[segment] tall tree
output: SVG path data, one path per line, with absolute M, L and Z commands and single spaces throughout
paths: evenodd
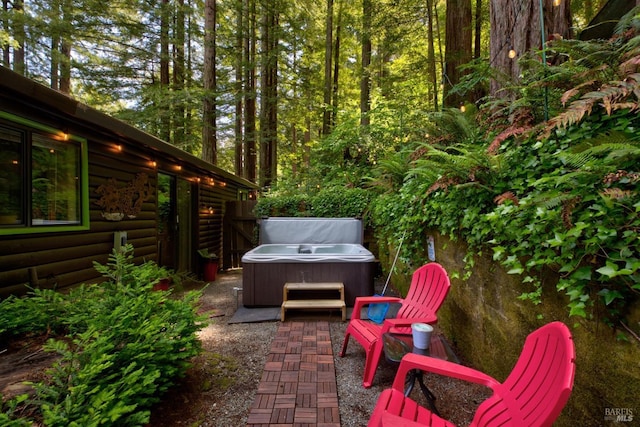
M 3 0 L 2 3 L 2 29 L 0 29 L 0 48 L 2 51 L 2 65 L 8 68 L 10 67 L 10 45 L 11 39 L 10 35 L 12 31 L 9 18 L 9 0 Z
M 276 177 L 277 161 L 277 122 L 278 54 L 279 34 L 278 29 L 279 13 L 276 2 L 267 1 L 263 2 L 261 26 L 261 93 L 260 124 L 260 176 L 259 183 L 262 188 L 271 186 Z
M 170 5 L 169 0 L 162 0 L 160 12 L 160 56 L 159 60 L 160 64 L 160 82 L 161 90 L 168 91 L 170 86 L 170 56 L 169 52 L 170 42 Z M 166 141 L 170 141 L 171 135 L 170 129 L 171 127 L 171 117 L 169 108 L 160 108 L 160 120 L 161 124 L 160 131 L 160 138 Z
M 332 80 L 331 76 L 332 72 L 332 63 L 333 33 L 333 0 L 327 0 L 327 6 L 325 32 L 325 49 L 324 72 L 324 97 L 323 102 L 324 104 L 322 126 L 322 134 L 327 136 L 330 132 L 331 112 Z
M 446 14 L 445 39 L 446 47 L 445 45 L 444 93 L 443 97 L 445 106 L 454 107 L 461 105 L 465 100 L 459 95 L 449 93 L 450 89 L 459 82 L 463 74 L 461 70 L 461 66 L 470 62 L 472 55 L 472 21 L 471 0 L 447 0 Z
M 244 2 L 241 0 L 236 0 L 235 4 L 236 20 L 236 55 L 234 64 L 235 70 L 235 79 L 234 84 L 235 106 L 234 131 L 235 135 L 234 142 L 234 166 L 235 174 L 239 176 L 244 176 L 243 133 L 243 73 L 244 69 L 243 65 L 244 51 L 243 47 L 244 45 L 245 21 L 243 18 L 246 12 L 244 10 Z
M 338 9 L 335 37 L 334 60 L 333 82 L 332 87 L 332 106 L 331 127 L 335 126 L 337 119 L 337 115 L 339 104 L 338 92 L 339 88 L 340 57 L 341 38 L 342 26 L 343 0 L 338 0 L 339 4 Z
M 244 59 L 243 63 L 245 68 L 244 87 L 245 101 L 244 118 L 245 164 L 245 177 L 252 182 L 256 183 L 257 163 L 257 156 L 256 145 L 257 141 L 256 122 L 256 12 L 256 0 L 244 0 L 247 19 L 244 46 Z
M 361 118 L 360 122 L 362 126 L 367 126 L 371 123 L 369 117 L 370 103 L 371 72 L 370 71 L 372 47 L 371 37 L 372 9 L 371 0 L 362 0 L 362 11 L 363 15 L 362 19 L 361 42 L 361 69 L 360 92 L 360 110 Z
M 203 108 L 202 159 L 207 161 L 213 164 L 217 164 L 217 139 L 216 132 L 217 128 L 216 123 L 217 118 L 216 105 L 216 4 L 216 0 L 205 0 L 205 26 L 204 41 L 205 59 L 203 72 L 204 90 Z
M 434 11 L 434 7 L 433 0 L 427 0 L 428 48 L 428 58 L 427 58 L 429 70 L 429 74 L 431 81 L 431 85 L 430 89 L 433 101 L 433 107 L 436 112 L 439 108 L 438 103 L 438 80 L 436 72 L 436 61 L 434 44 L 435 44 L 433 27 L 434 21 L 434 16 L 437 12 Z
M 25 44 L 26 40 L 25 23 L 22 18 L 24 15 L 24 4 L 23 0 L 15 0 L 13 4 L 13 25 L 14 37 L 19 46 L 13 49 L 13 70 L 20 74 L 25 74 L 26 69 L 25 60 Z
M 186 122 L 186 106 L 184 100 L 183 92 L 185 88 L 186 68 L 185 50 L 186 44 L 185 26 L 186 24 L 184 0 L 176 0 L 175 9 L 173 47 L 173 93 L 176 95 L 173 104 L 172 112 L 173 132 L 173 144 L 185 149 L 186 142 L 185 140 L 187 123 Z M 215 29 L 214 32 L 213 40 L 214 44 L 214 51 L 213 56 L 215 62 Z M 214 77 L 213 89 L 215 92 L 215 65 L 213 71 Z M 214 15 L 215 13 L 215 3 L 214 5 Z
M 475 9 L 475 16 L 474 20 L 475 24 L 474 37 L 474 51 L 473 58 L 476 59 L 480 58 L 481 54 L 482 26 L 483 19 L 482 6 L 482 0 L 476 0 Z

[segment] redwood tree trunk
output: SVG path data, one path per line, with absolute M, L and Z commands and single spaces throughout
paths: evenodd
M 448 94 L 452 87 L 459 82 L 463 74 L 460 67 L 470 62 L 472 58 L 472 17 L 471 0 L 447 0 L 445 33 L 446 31 L 445 44 L 445 66 L 444 73 L 445 77 L 444 86 L 444 106 L 457 107 L 467 101 L 458 94 Z
M 334 58 L 334 69 L 332 89 L 332 107 L 331 127 L 335 126 L 337 122 L 337 115 L 339 104 L 338 94 L 339 82 L 340 60 L 340 44 L 342 24 L 342 1 L 339 1 L 335 39 Z
M 436 74 L 436 65 L 434 31 L 433 32 L 434 20 L 434 15 L 433 0 L 427 0 L 428 38 L 428 60 L 429 74 L 431 82 L 431 86 L 429 89 L 432 95 L 434 112 L 439 110 L 438 99 L 439 88 L 438 87 L 438 77 Z
M 572 37 L 570 6 L 570 0 L 564 0 L 557 6 L 553 6 L 553 0 L 543 0 L 544 32 L 540 19 L 540 1 L 498 0 L 490 0 L 490 64 L 507 77 L 508 81 L 494 79 L 491 84 L 491 95 L 495 95 L 500 89 L 512 82 L 518 82 L 520 71 L 517 58 L 530 51 L 537 51 L 542 49 L 543 33 L 545 41 L 558 37 L 568 38 Z M 517 56 L 513 59 L 509 57 L 509 52 L 512 48 Z
M 370 74 L 371 54 L 372 48 L 370 31 L 371 32 L 372 11 L 371 0 L 363 0 L 362 4 L 363 10 L 363 18 L 361 42 L 361 58 L 362 66 L 360 88 L 360 98 L 361 126 L 367 126 L 370 124 L 368 113 L 370 109 Z
M 245 13 L 243 6 L 244 4 L 242 0 L 236 1 L 236 50 L 235 79 L 235 96 L 236 100 L 235 107 L 235 143 L 234 158 L 235 174 L 238 176 L 244 176 L 243 141 L 243 62 L 245 22 L 243 18 Z
M 175 34 L 173 62 L 173 89 L 176 94 L 183 93 L 185 86 L 185 23 L 184 0 L 176 0 L 176 12 L 174 22 L 174 34 Z M 174 139 L 173 144 L 186 150 L 186 140 L 185 142 L 187 124 L 185 120 L 186 112 L 186 103 L 182 101 L 183 97 L 179 95 L 174 103 L 172 110 Z M 215 88 L 215 65 L 213 68 L 213 88 Z M 213 56 L 215 61 L 215 44 Z M 215 29 L 213 37 L 215 42 Z M 215 13 L 215 3 L 214 5 L 214 15 Z
M 170 65 L 169 44 L 169 29 L 170 11 L 169 0 L 162 0 L 161 4 L 160 43 L 160 84 L 163 90 L 169 92 L 170 76 L 169 69 Z M 170 143 L 171 134 L 170 129 L 171 125 L 170 120 L 170 113 L 169 109 L 165 107 L 160 119 L 160 138 Z
M 277 147 L 277 80 L 278 36 L 278 12 L 275 5 L 270 2 L 266 2 L 262 23 L 262 30 L 261 34 L 262 46 L 261 100 L 260 123 L 260 184 L 263 188 L 271 186 L 276 177 Z
M 24 46 L 26 37 L 24 23 L 18 20 L 19 21 L 13 23 L 13 29 L 16 41 L 21 45 L 13 50 L 13 70 L 18 73 L 24 75 L 25 73 L 25 50 Z M 16 0 L 13 4 L 14 13 L 21 13 L 24 9 L 24 4 L 23 0 Z
M 333 0 L 327 0 L 327 11 L 325 33 L 325 51 L 324 84 L 324 98 L 322 126 L 322 135 L 328 135 L 330 131 L 331 111 L 332 79 L 331 81 L 332 61 L 333 36 L 332 32 L 333 28 Z
M 205 60 L 203 76 L 204 84 L 203 117 L 203 140 L 202 159 L 213 164 L 217 163 L 216 117 L 216 100 L 215 96 L 216 82 L 216 49 L 215 45 L 216 37 L 216 32 L 215 28 L 216 20 L 216 0 L 205 0 L 205 25 L 204 48 L 205 52 L 204 59 Z
M 245 0 L 245 7 L 247 19 L 244 46 L 245 81 L 244 88 L 245 103 L 244 118 L 244 135 L 245 147 L 244 151 L 245 159 L 245 177 L 252 182 L 256 182 L 257 157 L 256 146 L 256 86 L 255 82 L 256 76 L 255 68 L 256 44 L 256 0 Z

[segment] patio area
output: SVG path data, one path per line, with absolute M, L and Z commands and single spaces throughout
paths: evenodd
M 203 298 L 208 308 L 213 308 L 212 323 L 202 335 L 205 351 L 204 360 L 212 353 L 232 360 L 241 368 L 234 376 L 237 383 L 227 390 L 215 388 L 206 393 L 195 393 L 189 397 L 195 407 L 206 408 L 195 412 L 192 418 L 182 418 L 183 424 L 200 419 L 203 426 L 230 425 L 267 426 L 326 426 L 359 427 L 366 425 L 380 393 L 393 382 L 397 366 L 384 360 L 380 364 L 371 388 L 362 387 L 365 353 L 355 341 L 351 342 L 344 357 L 338 357 L 348 322 L 342 322 L 339 310 L 330 312 L 294 311 L 287 315 L 286 322 L 279 322 L 279 308 L 255 309 L 243 308 L 233 289 L 242 285 L 240 271 L 230 271 L 221 274 L 205 291 Z M 459 425 L 468 424 L 478 403 L 484 398 L 486 390 L 482 387 L 427 375 L 424 380 L 436 397 L 438 408 L 445 417 Z M 163 414 L 161 426 L 169 426 L 170 414 Z M 376 292 L 380 292 L 385 278 L 376 280 Z M 421 391 L 416 387 L 411 397 L 421 399 Z

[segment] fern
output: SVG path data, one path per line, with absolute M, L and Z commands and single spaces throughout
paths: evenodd
M 567 151 L 562 154 L 562 157 L 569 166 L 580 168 L 588 164 L 593 163 L 599 159 L 602 161 L 601 167 L 605 168 L 610 164 L 614 163 L 618 165 L 621 159 L 627 158 L 634 159 L 640 157 L 640 147 L 634 145 L 622 143 L 602 142 L 603 143 L 586 148 L 573 151 Z

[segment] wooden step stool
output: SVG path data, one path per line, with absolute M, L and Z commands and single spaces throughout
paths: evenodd
M 281 308 L 281 321 L 285 321 L 285 312 L 289 309 L 341 309 L 342 315 L 342 321 L 346 321 L 346 306 L 344 298 L 344 284 L 340 282 L 319 282 L 317 283 L 285 283 L 283 289 L 283 302 Z M 339 292 L 340 299 L 296 299 L 290 300 L 288 295 L 291 290 L 296 291 L 329 291 L 334 290 Z

